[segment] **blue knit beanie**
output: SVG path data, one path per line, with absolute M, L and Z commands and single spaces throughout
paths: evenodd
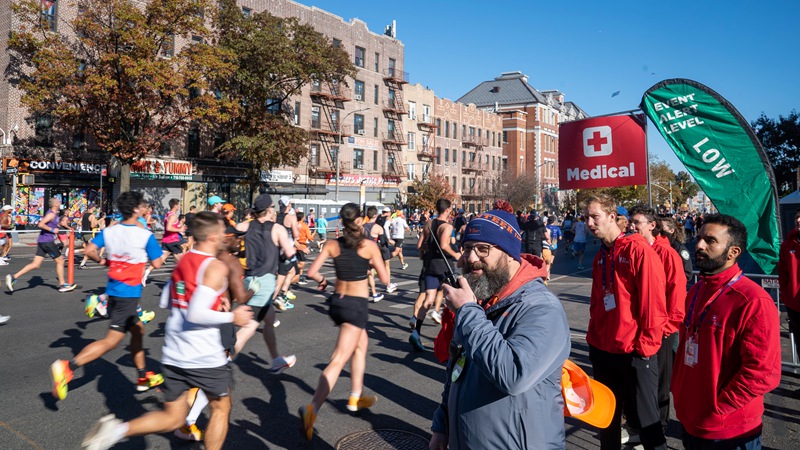
M 519 230 L 516 218 L 513 214 L 500 210 L 490 210 L 490 211 L 477 215 L 467 224 L 465 233 L 462 242 L 473 241 L 483 242 L 496 245 L 498 247 L 517 261 L 520 261 L 521 245 L 521 234 Z

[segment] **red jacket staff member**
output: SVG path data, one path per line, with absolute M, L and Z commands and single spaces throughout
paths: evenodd
M 786 307 L 789 321 L 790 331 L 794 334 L 797 353 L 800 354 L 800 209 L 795 214 L 795 222 L 796 226 L 789 234 L 780 247 L 778 267 L 780 294 L 780 300 Z M 796 392 L 800 394 L 800 389 Z
M 672 386 L 676 415 L 684 430 L 683 443 L 687 450 L 724 448 L 756 450 L 761 448 L 762 416 L 764 412 L 764 395 L 779 385 L 781 373 L 779 316 L 772 299 L 760 286 L 743 276 L 737 261 L 747 243 L 747 229 L 738 219 L 726 215 L 716 214 L 708 216 L 697 235 L 695 263 L 700 273 L 700 281 L 692 287 L 687 295 L 686 318 L 680 330 L 680 340 L 673 373 Z
M 609 387 L 617 399 L 615 414 L 608 428 L 600 430 L 601 450 L 619 450 L 621 446 L 621 413 L 624 409 L 628 423 L 640 431 L 641 442 L 646 449 L 666 449 L 666 441 L 660 422 L 657 397 L 658 381 L 658 365 L 656 353 L 660 348 L 667 319 L 664 270 L 659 258 L 644 238 L 636 233 L 625 237 L 616 222 L 618 205 L 608 195 L 597 195 L 585 200 L 588 229 L 604 244 L 593 262 L 589 326 L 586 339 L 590 347 L 590 355 L 595 379 Z

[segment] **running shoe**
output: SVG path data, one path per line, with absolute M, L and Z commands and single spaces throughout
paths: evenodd
M 149 269 L 146 269 L 142 278 L 142 286 L 145 287 L 147 283 L 147 280 L 149 276 L 151 273 L 151 269 L 147 268 Z
M 155 373 L 151 371 L 147 371 L 145 377 L 138 378 L 137 385 L 137 392 L 144 392 L 152 388 L 156 387 L 160 385 L 165 381 L 162 375 Z
M 273 323 L 273 327 L 276 328 L 281 324 L 280 320 L 276 319 L 275 319 Z
M 149 311 L 143 310 L 139 316 L 140 320 L 145 324 L 149 323 L 155 316 L 155 312 L 153 311 Z
M 203 440 L 204 431 L 196 426 L 194 423 L 190 425 L 185 425 L 180 428 L 174 432 L 175 436 L 181 439 L 191 441 L 195 441 L 199 442 Z
M 376 303 L 380 301 L 384 298 L 384 295 L 382 294 L 376 294 L 372 296 L 371 302 Z
M 4 256 L 0 258 L 1 259 L 7 262 L 10 262 L 11 258 L 10 256 Z
M 287 308 L 283 300 L 279 298 L 276 298 L 273 303 L 276 309 L 280 311 L 285 311 L 288 309 Z
M 73 378 L 73 372 L 69 367 L 69 362 L 64 360 L 57 360 L 51 364 L 50 370 L 53 383 L 53 388 L 52 393 L 55 398 L 59 400 L 63 400 L 66 398 L 68 391 L 68 384 Z
M 2 259 L 0 259 L 0 266 L 4 266 L 9 264 L 8 262 Z
M 287 298 L 285 296 L 283 300 L 286 310 L 294 309 L 295 307 L 295 305 Z
M 387 287 L 386 292 L 388 293 L 392 293 L 396 291 L 397 289 L 397 285 L 394 283 L 390 283 Z
M 421 338 L 419 334 L 415 329 L 411 334 L 408 340 L 410 344 L 414 347 L 415 350 L 420 351 L 420 352 L 425 350 L 425 348 L 423 344 L 422 343 Z
M 100 298 L 99 302 L 96 307 L 96 312 L 101 316 L 105 318 L 109 317 L 108 316 L 107 306 L 108 306 L 107 298 L 103 299 L 103 295 L 100 296 Z
M 362 409 L 371 407 L 377 402 L 378 398 L 377 396 L 362 396 L 358 398 L 351 396 L 348 401 L 347 408 L 350 412 L 355 412 Z
M 71 284 L 65 283 L 61 285 L 60 285 L 58 289 L 59 292 L 64 293 L 69 292 L 75 289 L 76 288 L 76 284 Z
M 412 315 L 412 317 L 410 318 L 408 323 L 410 328 L 413 330 L 415 329 L 417 321 L 416 317 Z
M 7 274 L 5 278 L 6 287 L 8 288 L 9 292 L 13 292 L 14 290 L 14 284 L 16 283 L 16 279 L 13 275 L 9 274 Z
M 409 266 L 408 263 L 403 263 L 402 266 L 402 270 L 406 270 L 408 267 Z
M 308 283 L 306 276 L 302 276 L 298 282 L 298 284 L 303 285 L 307 285 Z
M 281 356 L 278 357 L 273 360 L 271 368 L 269 369 L 271 373 L 276 375 L 281 373 L 287 369 L 293 367 L 297 360 L 295 355 L 290 355 L 285 357 Z
M 82 263 L 77 267 L 82 270 L 87 269 L 87 265 L 83 263 Z
M 117 419 L 112 413 L 100 419 L 89 431 L 82 441 L 82 447 L 89 450 L 102 450 L 110 448 L 120 440 L 119 435 L 116 428 L 123 423 L 120 419 Z
M 439 312 L 434 310 L 434 311 L 431 312 L 431 316 L 432 320 L 438 324 L 441 324 L 442 317 L 440 313 Z
M 85 299 L 85 313 L 88 318 L 93 318 L 96 312 L 96 309 L 100 302 L 98 295 L 92 294 Z
M 10 316 L 6 316 L 0 315 L 0 324 L 4 324 L 10 320 Z
M 284 293 L 284 297 L 289 300 L 294 300 L 296 299 L 296 295 L 291 291 L 287 291 Z
M 317 415 L 314 409 L 314 405 L 310 403 L 299 408 L 299 415 L 303 423 L 303 430 L 308 441 L 311 441 L 313 437 L 313 429 L 314 425 Z

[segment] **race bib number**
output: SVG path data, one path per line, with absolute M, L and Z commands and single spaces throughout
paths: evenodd
M 694 367 L 698 361 L 698 346 L 693 337 L 691 337 L 685 342 L 685 347 L 684 364 L 690 367 Z
M 606 293 L 603 299 L 604 305 L 604 307 L 606 312 L 610 311 L 616 308 L 616 303 L 615 298 L 613 293 Z

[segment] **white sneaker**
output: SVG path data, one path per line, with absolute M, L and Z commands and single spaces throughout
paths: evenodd
M 296 362 L 296 355 L 290 355 L 285 357 L 281 356 L 273 360 L 271 368 L 269 369 L 271 373 L 276 375 L 281 373 L 287 369 L 293 367 Z
M 10 316 L 6 316 L 0 315 L 0 324 L 3 324 L 9 321 L 10 320 Z
M 285 311 L 288 309 L 287 308 L 283 300 L 279 298 L 276 298 L 273 303 L 276 309 L 280 311 Z
M 397 289 L 397 285 L 394 283 L 390 283 L 387 287 L 386 292 L 388 293 L 392 293 L 396 291 Z
M 4 266 L 10 264 L 4 259 L 0 258 L 0 266 Z
M 119 441 L 116 429 L 123 422 L 112 414 L 102 418 L 89 430 L 82 443 L 82 447 L 91 450 L 101 450 L 109 448 Z
M 147 280 L 151 272 L 151 269 L 146 269 L 143 276 L 142 281 L 142 286 L 145 287 L 147 283 Z
M 376 303 L 380 301 L 384 298 L 384 295 L 379 293 L 372 297 L 371 302 Z
M 624 444 L 631 444 L 629 445 L 638 444 L 641 442 L 638 430 L 632 428 L 626 424 L 621 427 L 621 443 Z
M 107 318 L 108 317 L 107 304 L 106 302 L 101 301 L 96 305 L 95 310 L 99 315 L 105 318 Z
M 441 319 L 442 319 L 441 315 L 437 310 L 436 312 L 435 310 L 431 312 L 431 316 L 432 320 L 438 324 L 441 324 Z

